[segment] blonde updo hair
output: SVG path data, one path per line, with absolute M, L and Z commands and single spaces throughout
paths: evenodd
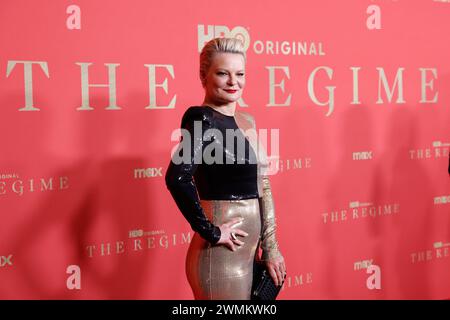
M 214 57 L 216 53 L 235 53 L 240 54 L 244 57 L 244 61 L 246 61 L 246 54 L 244 48 L 244 43 L 240 39 L 234 38 L 215 38 L 207 42 L 203 48 L 200 54 L 200 70 L 199 74 L 202 85 L 205 86 L 206 76 L 211 65 Z

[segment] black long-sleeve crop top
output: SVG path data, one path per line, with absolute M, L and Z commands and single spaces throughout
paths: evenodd
M 258 198 L 257 171 L 256 155 L 253 149 L 239 128 L 234 117 L 225 115 L 209 106 L 193 106 L 188 108 L 184 114 L 181 122 L 182 136 L 180 143 L 169 164 L 165 177 L 166 184 L 179 209 L 190 224 L 193 230 L 206 240 L 213 244 L 219 241 L 221 234 L 220 229 L 208 220 L 200 204 L 200 199 L 211 200 L 234 200 L 254 198 Z

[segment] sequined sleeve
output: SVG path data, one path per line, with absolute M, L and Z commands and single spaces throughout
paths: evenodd
M 193 176 L 197 168 L 198 164 L 197 160 L 202 158 L 202 154 L 206 144 L 202 138 L 204 132 L 211 127 L 211 116 L 203 109 L 196 107 L 190 107 L 184 114 L 181 124 L 181 128 L 185 130 L 186 137 L 182 136 L 183 137 L 178 148 L 170 162 L 165 177 L 166 185 L 182 214 L 190 224 L 192 229 L 196 232 L 203 238 L 212 244 L 216 244 L 220 240 L 221 234 L 220 228 L 209 221 L 202 208 Z M 195 124 L 202 124 L 201 137 L 196 137 L 194 132 Z M 186 152 L 190 153 L 186 158 Z M 178 157 L 177 161 L 174 157 Z M 180 161 L 182 157 L 183 161 Z
M 259 194 L 260 210 L 262 221 L 261 242 L 262 254 L 261 259 L 265 261 L 268 260 L 272 260 L 277 257 L 281 256 L 276 236 L 276 231 L 277 227 L 276 222 L 275 207 L 269 177 L 269 162 L 266 151 L 260 140 L 258 138 L 258 188 Z M 256 132 L 256 126 L 253 119 L 253 127 Z

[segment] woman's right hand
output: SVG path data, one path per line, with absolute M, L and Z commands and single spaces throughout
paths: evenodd
M 240 246 L 245 243 L 241 241 L 236 237 L 239 236 L 245 237 L 249 234 L 242 230 L 237 228 L 233 228 L 233 226 L 243 221 L 243 218 L 237 217 L 228 222 L 221 225 L 219 227 L 221 231 L 221 235 L 220 240 L 216 243 L 219 245 L 221 244 L 229 248 L 230 250 L 235 251 L 236 249 L 236 245 Z M 234 236 L 233 238 L 232 233 Z

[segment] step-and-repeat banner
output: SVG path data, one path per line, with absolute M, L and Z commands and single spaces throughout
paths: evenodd
M 254 115 L 258 129 L 279 130 L 279 158 L 272 154 L 276 169 L 270 177 L 278 222 L 278 240 L 287 265 L 288 276 L 278 299 L 442 299 L 450 297 L 450 180 L 448 171 L 450 140 L 450 44 L 449 40 L 450 2 L 446 0 L 267 1 L 227 2 L 213 0 L 181 1 L 2 0 L 0 10 L 0 299 L 193 299 L 185 274 L 185 256 L 193 234 L 165 186 L 164 175 L 177 139 L 172 138 L 187 107 L 202 104 L 204 93 L 198 75 L 200 49 L 213 37 L 235 37 L 244 41 L 247 52 L 246 89 L 237 107 Z

